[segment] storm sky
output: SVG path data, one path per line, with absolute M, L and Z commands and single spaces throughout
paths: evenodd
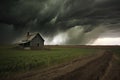
M 82 44 L 105 45 L 116 45 L 120 44 L 120 4 L 119 6 L 120 2 L 119 0 L 0 0 L 0 44 L 5 44 L 12 43 L 22 36 L 27 32 L 40 32 L 43 37 L 44 39 L 45 37 L 45 44 L 53 44 L 57 45 L 64 44 Z

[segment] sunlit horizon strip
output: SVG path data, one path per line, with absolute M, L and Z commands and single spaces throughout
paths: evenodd
M 120 38 L 99 38 L 96 40 L 91 44 L 86 44 L 89 45 L 120 45 Z

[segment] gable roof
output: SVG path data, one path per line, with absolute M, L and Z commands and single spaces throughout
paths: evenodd
M 40 34 L 38 33 L 31 33 L 28 35 L 26 35 L 23 37 L 21 39 L 18 43 L 20 44 L 29 42 L 34 39 L 38 34 L 43 41 L 44 41 L 44 40 Z

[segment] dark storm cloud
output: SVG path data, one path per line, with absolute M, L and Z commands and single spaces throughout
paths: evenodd
M 56 16 L 58 12 L 59 7 L 60 9 L 60 5 L 62 2 L 62 0 L 61 1 L 57 0 L 13 0 L 9 1 L 5 0 L 7 1 L 2 1 L 1 3 L 2 5 L 0 7 L 1 7 L 0 12 L 1 10 L 0 17 L 0 23 L 3 23 L 16 25 L 15 27 L 16 29 L 20 28 L 18 29 L 22 28 L 21 29 L 25 28 L 34 29 L 38 30 L 39 28 L 42 32 L 42 30 L 46 30 L 46 26 L 48 25 L 50 20 Z
M 75 1 L 71 0 L 68 0 L 66 3 L 64 11 L 61 11 L 60 15 L 58 19 L 58 20 L 62 21 L 77 20 L 75 23 L 79 25 L 92 25 L 107 23 L 118 23 L 120 19 L 120 14 L 119 16 L 120 10 L 120 1 L 116 0 L 100 0 L 102 1 L 98 0 L 73 0 Z
M 0 44 L 10 43 L 12 41 L 11 36 L 13 36 L 14 32 L 13 29 L 13 25 L 1 24 L 0 25 L 0 36 L 1 38 L 0 39 L 1 43 Z
M 6 32 L 9 31 L 11 36 L 15 37 L 16 36 L 12 34 L 15 33 L 18 35 L 19 35 L 28 31 L 38 31 L 42 33 L 43 35 L 48 36 L 54 36 L 57 32 L 64 31 L 65 31 L 75 26 L 81 25 L 84 29 L 84 33 L 86 34 L 86 32 L 90 32 L 96 28 L 98 26 L 102 24 L 103 25 L 110 25 L 106 28 L 111 29 L 115 29 L 113 30 L 119 29 L 120 15 L 120 1 L 118 0 L 0 0 L 0 26 L 1 31 L 2 31 L 0 36 L 5 35 Z M 5 38 L 1 39 L 1 43 L 2 41 L 7 38 Z M 10 26 L 13 25 L 12 29 L 11 31 Z M 112 25 L 116 25 L 117 23 L 117 26 L 110 26 Z M 4 28 L 3 26 L 4 23 Z
M 42 8 L 42 6 L 38 6 L 43 4 L 38 0 L 35 1 L 31 0 L 5 0 L 1 2 L 0 0 L 0 2 L 1 6 L 0 4 L 0 12 L 1 10 L 0 15 L 0 19 L 1 23 L 13 24 L 20 25 L 24 25 L 31 20 L 35 18 L 36 18 L 37 15 L 40 8 Z

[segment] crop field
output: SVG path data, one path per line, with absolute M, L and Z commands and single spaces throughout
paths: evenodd
M 87 55 L 91 55 L 94 54 L 98 52 L 98 49 L 90 48 L 78 48 L 68 47 L 70 48 L 64 47 L 50 47 L 50 49 L 46 50 L 19 50 L 12 48 L 10 46 L 8 47 L 0 47 L 0 76 L 9 76 L 11 74 L 15 74 L 20 72 L 24 72 L 36 69 L 42 69 L 55 65 L 69 61 L 75 59 L 73 58 L 82 57 Z

